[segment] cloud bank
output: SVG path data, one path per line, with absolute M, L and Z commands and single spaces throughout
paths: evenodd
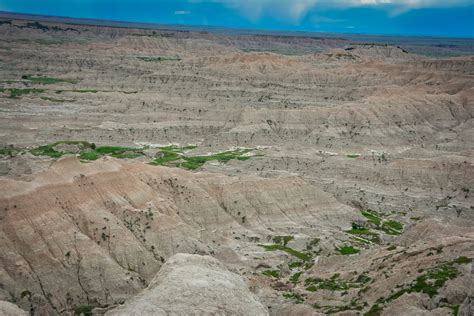
M 230 8 L 238 10 L 240 13 L 252 21 L 257 21 L 265 16 L 296 23 L 299 21 L 311 11 L 320 8 L 331 8 L 340 9 L 358 7 L 367 7 L 384 8 L 392 16 L 406 12 L 413 9 L 457 7 L 461 6 L 474 5 L 474 0 L 331 0 L 333 1 L 325 0 L 190 0 L 195 3 L 206 2 L 220 3 Z

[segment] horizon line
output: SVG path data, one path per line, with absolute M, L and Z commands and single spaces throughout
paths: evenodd
M 0 10 L 0 14 L 9 14 L 22 16 L 55 19 L 53 18 L 64 19 L 77 20 L 85 22 L 103 22 L 127 24 L 137 24 L 142 26 L 135 26 L 136 28 L 145 29 L 158 29 L 159 26 L 171 27 L 192 28 L 198 27 L 212 29 L 222 29 L 248 31 L 261 32 L 277 32 L 319 34 L 325 34 L 329 35 L 334 34 L 338 35 L 359 36 L 371 36 L 394 37 L 428 38 L 439 39 L 459 39 L 474 40 L 474 36 L 470 37 L 462 36 L 430 35 L 412 34 L 376 33 L 337 32 L 320 31 L 310 30 L 297 30 L 279 29 L 259 28 L 259 29 L 247 27 L 235 27 L 211 25 L 193 24 L 167 24 L 155 22 L 132 21 L 128 20 L 114 20 L 97 18 L 50 15 Z M 86 25 L 112 27 L 120 27 L 127 28 L 127 26 L 89 24 L 85 23 L 78 23 L 78 25 Z M 54 22 L 74 24 L 69 22 L 53 21 Z M 166 29 L 169 30 L 181 31 L 178 29 Z M 28 20 L 26 19 L 18 18 L 21 20 Z M 42 21 L 45 22 L 52 22 L 50 21 Z

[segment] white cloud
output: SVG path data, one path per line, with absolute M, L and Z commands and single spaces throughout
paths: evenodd
M 179 11 L 175 11 L 174 14 L 177 15 L 187 15 L 191 14 L 191 11 L 177 10 Z
M 391 15 L 397 15 L 412 9 L 423 8 L 429 8 L 456 7 L 474 4 L 474 0 L 187 0 L 194 3 L 210 2 L 221 3 L 228 7 L 239 11 L 250 20 L 256 22 L 264 16 L 268 16 L 274 18 L 297 24 L 300 20 L 308 14 L 308 12 L 319 7 L 331 7 L 336 8 L 369 6 L 367 7 L 383 6 L 387 7 Z
M 251 0 L 218 0 L 215 2 L 221 2 L 227 5 L 228 7 L 239 10 L 244 15 L 253 21 L 257 21 L 264 15 L 283 20 L 297 22 L 308 13 L 309 10 L 317 4 L 318 0 Z

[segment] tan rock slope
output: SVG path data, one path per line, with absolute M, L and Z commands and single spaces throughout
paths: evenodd
M 214 33 L 110 27 L 15 20 L 0 18 L 0 314 L 28 312 L 32 315 L 74 315 L 188 313 L 298 315 L 469 315 L 473 313 L 474 199 L 474 58 L 466 48 L 471 44 L 452 41 L 460 56 L 426 56 L 439 51 L 435 39 L 399 39 L 401 44 L 357 43 L 341 38 Z M 248 156 L 223 158 L 223 152 L 239 148 L 251 151 Z M 90 142 L 85 152 L 75 143 L 39 146 L 70 140 Z M 188 146 L 186 152 L 170 152 L 169 144 Z M 186 166 L 183 157 L 194 160 Z
M 17 306 L 11 303 L 4 301 L 0 301 L 0 315 L 11 316 L 23 316 L 28 315 L 28 313 Z
M 191 314 L 238 315 L 268 315 L 268 311 L 249 290 L 241 277 L 228 271 L 222 263 L 212 257 L 186 254 L 177 254 L 170 258 L 153 279 L 145 290 L 124 305 L 106 313 L 107 316 L 120 315 L 187 315 Z
M 66 158 L 56 163 L 47 171 L 38 174 L 35 180 L 28 182 L 0 179 L 2 188 L 1 212 L 2 250 L 1 255 L 2 273 L 6 278 L 6 288 L 22 288 L 19 292 L 44 293 L 47 298 L 43 303 L 57 310 L 95 301 L 103 305 L 119 302 L 144 288 L 152 279 L 166 259 L 178 252 L 210 254 L 237 266 L 256 266 L 260 260 L 245 257 L 251 253 L 264 251 L 256 245 L 275 233 L 284 234 L 297 231 L 304 240 L 315 234 L 323 225 L 330 228 L 350 227 L 350 220 L 361 217 L 354 209 L 341 205 L 333 198 L 295 177 L 268 179 L 247 176 L 235 178 L 212 174 L 194 174 L 184 170 L 151 166 L 108 159 L 82 165 L 76 158 Z

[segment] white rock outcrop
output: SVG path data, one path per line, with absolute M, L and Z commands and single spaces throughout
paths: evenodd
M 176 254 L 166 262 L 147 288 L 135 297 L 121 306 L 106 313 L 107 316 L 128 315 L 126 316 L 138 315 L 142 316 L 149 315 L 253 315 L 268 315 L 268 311 L 251 292 L 241 277 L 227 270 L 221 262 L 209 256 L 185 254 Z

